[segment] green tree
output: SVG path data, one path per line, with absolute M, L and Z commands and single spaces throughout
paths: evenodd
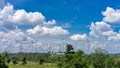
M 114 63 L 114 67 L 119 68 L 120 68 L 120 57 L 119 57 L 117 58 L 116 58 Z
M 113 56 L 110 56 L 106 59 L 105 64 L 105 68 L 113 68 L 114 67 L 114 63 L 115 61 Z
M 71 44 L 67 44 L 66 47 L 66 53 L 69 53 L 73 51 L 73 46 Z
M 25 64 L 27 64 L 26 57 L 23 57 L 22 62 L 23 66 Z
M 1 54 L 0 55 L 0 68 L 8 68 L 8 66 L 6 65 L 4 56 Z
M 44 64 L 45 60 L 42 58 L 40 58 L 39 63 L 40 65 Z
M 108 56 L 107 52 L 103 50 L 102 50 L 99 48 L 94 51 L 96 52 L 90 55 L 92 55 L 91 58 L 91 66 L 92 64 L 94 68 L 105 68 L 106 67 L 105 62 Z
M 81 50 L 79 50 L 76 52 L 73 51 L 73 48 L 71 44 L 67 44 L 65 56 L 62 61 L 58 63 L 58 67 L 61 68 L 88 68 L 87 63 L 84 52 Z
M 16 57 L 12 57 L 12 61 L 14 65 L 17 64 L 18 64 L 17 59 Z
M 74 55 L 74 62 L 73 60 L 74 64 L 74 67 L 77 68 L 88 68 L 87 63 L 87 59 L 83 51 L 82 50 L 78 50 Z
M 9 58 L 8 58 L 6 61 L 8 65 L 11 61 Z

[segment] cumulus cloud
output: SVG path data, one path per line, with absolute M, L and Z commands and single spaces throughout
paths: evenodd
M 80 35 L 82 34 L 75 34 L 71 36 L 70 37 L 71 40 L 76 40 L 74 41 L 79 40 L 83 40 L 87 39 L 87 35 L 86 34 Z
M 105 9 L 107 10 L 102 12 L 103 16 L 104 16 L 103 21 L 111 23 L 120 23 L 120 9 L 116 9 L 116 10 L 110 7 L 108 7 Z
M 0 32 L 0 37 L 1 41 L 0 42 L 0 46 L 3 47 L 1 51 L 8 50 L 6 51 L 12 52 L 19 51 L 21 46 L 24 46 L 25 47 L 23 43 L 24 42 L 29 42 L 28 46 L 30 44 L 32 43 L 30 43 L 32 39 L 31 38 L 26 36 L 21 30 L 17 29 L 15 30 L 11 30 L 7 32 L 2 32 L 4 31 Z M 16 47 L 19 47 L 19 50 L 16 50 Z M 4 49 L 4 47 L 5 47 L 5 48 Z
M 18 22 L 18 24 L 22 23 L 22 24 L 26 23 L 27 24 L 39 24 L 44 22 L 45 18 L 41 13 L 37 12 L 28 12 L 28 13 L 24 10 L 17 10 L 13 15 L 11 18 L 12 22 L 17 24 Z
M 107 40 L 110 40 L 115 39 L 113 40 L 117 39 L 119 40 L 119 38 L 120 34 L 114 31 L 113 30 L 111 27 L 112 26 L 104 22 L 95 22 L 97 23 L 92 23 L 90 29 L 90 36 L 99 37 L 105 37 L 109 39 Z
M 111 36 L 107 39 L 109 40 L 116 41 L 120 41 L 120 34 L 115 34 L 117 35 Z
M 95 22 L 97 23 L 92 23 L 90 27 L 90 36 L 95 36 L 96 37 L 103 36 L 114 35 L 116 33 L 114 32 L 113 31 L 109 24 L 108 24 L 104 22 Z
M 5 50 L 9 52 L 39 52 L 37 51 L 43 52 L 47 52 L 48 50 L 48 45 L 44 43 L 44 41 L 45 41 L 49 42 L 48 41 L 50 42 L 50 45 L 55 45 L 54 43 L 50 41 L 52 39 L 56 36 L 61 35 L 65 35 L 69 34 L 68 30 L 66 30 L 59 26 L 55 26 L 56 22 L 56 20 L 54 19 L 46 21 L 46 19 L 44 15 L 43 16 L 41 12 L 28 12 L 23 9 L 21 9 L 15 10 L 13 5 L 12 5 L 8 3 L 7 5 L 6 5 L 2 8 L 0 8 L 0 41 L 1 39 L 0 44 L 0 52 L 5 51 Z M 20 29 L 18 28 L 20 24 L 21 27 L 22 25 L 29 26 L 36 26 L 32 29 L 33 28 L 24 30 L 22 28 Z M 41 39 L 39 42 L 36 42 L 37 39 L 37 41 L 39 40 L 38 38 L 41 37 L 42 37 L 42 41 Z M 59 46 L 57 46 L 52 49 L 54 50 L 58 47 L 59 49 Z M 30 35 L 37 35 L 37 38 Z M 48 37 L 44 37 L 41 36 L 44 36 L 43 35 Z M 51 46 L 49 47 L 54 47 L 52 46 Z M 50 37 L 49 39 L 47 38 Z M 43 38 L 44 40 L 43 42 L 43 40 Z
M 69 31 L 65 29 L 61 28 L 63 27 L 61 26 L 55 26 L 56 22 L 56 20 L 52 19 L 53 20 L 46 21 L 46 19 L 44 15 L 40 12 L 28 12 L 23 9 L 21 9 L 15 10 L 13 5 L 9 4 L 3 7 L 1 7 L 1 5 L 3 6 L 4 4 L 4 0 L 3 0 L 0 2 L 0 41 L 0 51 L 2 51 L 6 50 L 11 52 L 15 51 L 19 52 L 22 50 L 25 52 L 35 52 L 36 50 L 40 51 L 40 50 L 45 51 L 48 51 L 48 48 L 52 47 L 50 48 L 53 50 L 60 50 L 61 46 L 61 42 L 60 39 L 56 38 L 58 39 L 53 38 L 59 35 L 65 35 L 69 34 Z M 69 36 L 65 36 L 67 39 L 66 41 L 70 43 L 72 43 L 75 48 L 79 47 L 78 44 L 87 45 L 91 45 L 90 48 L 96 48 L 98 47 L 105 48 L 106 42 L 108 43 L 106 44 L 112 47 L 110 48 L 115 47 L 119 47 L 120 35 L 120 30 L 118 34 L 118 32 L 113 31 L 113 27 L 112 29 L 110 23 L 120 23 L 120 10 L 118 9 L 116 9 L 116 10 L 110 7 L 108 7 L 105 9 L 107 10 L 102 12 L 103 16 L 104 16 L 103 21 L 99 22 L 91 23 L 90 27 L 90 31 L 88 37 L 87 34 L 74 34 L 68 38 L 67 37 Z M 36 27 L 28 29 L 24 30 L 18 28 L 18 25 L 33 25 Z M 63 26 L 64 28 L 69 27 L 71 27 L 72 26 L 68 23 L 65 23 Z M 86 41 L 76 43 L 77 40 L 86 40 Z M 51 42 L 55 40 L 60 42 L 60 43 L 57 44 L 53 42 Z M 81 46 L 81 49 L 85 49 L 86 46 Z M 39 42 L 38 40 L 39 40 L 38 38 L 41 38 Z M 87 40 L 85 39 L 89 38 L 89 40 Z M 68 40 L 69 38 L 72 40 Z M 89 44 L 87 43 L 85 42 L 89 42 Z M 48 46 L 50 45 L 54 45 L 52 46 Z M 39 50 L 39 47 L 40 48 L 42 49 Z M 37 39 L 36 37 L 33 36 L 37 36 Z M 108 23 L 105 22 L 110 22 Z M 75 40 L 74 42 L 72 41 Z M 47 44 L 46 42 L 47 40 Z M 49 42 L 49 45 L 48 44 Z M 112 46 L 113 45 L 115 46 Z
M 49 25 L 55 25 L 56 24 L 56 20 L 53 19 L 53 20 L 46 22 L 45 22 L 42 24 Z
M 91 24 L 90 29 L 89 37 L 91 45 L 91 48 L 101 48 L 106 50 L 110 52 L 112 52 L 109 50 L 113 50 L 114 47 L 118 47 L 118 45 L 120 40 L 120 36 L 119 32 L 112 31 L 114 30 L 112 29 L 110 24 L 107 23 L 102 21 L 103 22 L 99 22 L 93 23 Z M 97 45 L 96 43 L 97 41 Z
M 57 35 L 65 35 L 70 33 L 68 31 L 64 29 L 59 26 L 56 26 L 52 28 L 44 27 L 42 27 L 38 25 L 36 26 L 32 29 L 28 29 L 27 31 L 29 34 L 36 35 L 54 35 L 52 36 Z
M 8 4 L 0 11 L 0 18 L 1 24 L 3 24 L 7 23 L 8 25 L 8 23 L 12 24 L 16 24 L 16 25 L 20 24 L 24 24 L 27 25 L 25 24 L 30 25 L 42 25 L 40 24 L 47 25 L 53 25 L 57 23 L 55 22 L 57 21 L 53 20 L 46 22 L 45 18 L 46 17 L 41 14 L 43 13 L 37 12 L 27 12 L 23 9 L 15 10 L 13 6 L 14 5 Z

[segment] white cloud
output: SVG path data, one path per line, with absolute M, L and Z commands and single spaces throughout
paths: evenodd
M 66 30 L 59 26 L 55 26 L 56 22 L 57 21 L 53 19 L 51 20 L 46 21 L 45 16 L 41 15 L 43 14 L 39 12 L 28 12 L 23 9 L 21 9 L 15 10 L 13 5 L 9 4 L 8 4 L 1 9 L 0 7 L 0 41 L 1 39 L 0 44 L 0 52 L 7 50 L 7 51 L 12 52 L 22 52 L 20 51 L 29 52 L 35 52 L 36 50 L 40 52 L 47 52 L 48 50 L 48 45 L 44 44 L 47 42 L 44 43 L 44 41 L 46 41 L 50 43 L 50 45 L 59 45 L 57 44 L 53 44 L 54 40 L 56 40 L 56 39 L 55 37 L 59 35 L 64 35 L 69 34 L 68 30 Z M 32 29 L 31 27 L 31 29 L 27 29 L 25 30 L 21 28 L 21 29 L 18 28 L 19 24 L 21 27 L 22 25 L 29 26 L 36 26 Z M 58 48 L 61 46 L 49 46 L 54 50 L 58 47 Z M 37 37 L 37 38 L 33 35 L 40 35 L 38 36 Z M 39 42 L 39 38 L 40 36 L 41 40 Z M 35 41 L 37 40 L 38 42 Z M 44 34 L 44 38 L 43 36 Z M 61 40 L 59 40 L 57 39 L 59 41 Z M 31 35 L 28 35 L 29 34 Z
M 111 36 L 107 39 L 109 40 L 116 41 L 120 41 L 120 34 L 115 34 L 117 35 Z
M 29 34 L 36 35 L 54 35 L 52 36 L 57 35 L 65 35 L 70 33 L 68 31 L 64 29 L 59 26 L 56 26 L 52 28 L 44 27 L 42 27 L 38 25 L 36 26 L 32 29 L 28 29 L 27 31 Z
M 3 8 L 0 12 L 0 18 L 1 24 L 7 24 L 5 23 L 10 22 L 11 19 L 10 19 L 13 13 L 14 13 L 13 6 L 9 4 Z
M 83 40 L 87 39 L 87 35 L 86 34 L 80 35 L 82 34 L 75 34 L 71 36 L 70 39 L 73 40 Z
M 1 24 L 3 24 L 7 23 L 8 25 L 8 23 L 13 24 L 20 25 L 18 24 L 31 25 L 53 25 L 57 23 L 55 22 L 57 21 L 53 20 L 46 22 L 45 18 L 46 17 L 41 14 L 43 13 L 37 12 L 27 12 L 23 9 L 15 10 L 13 6 L 14 5 L 8 4 L 0 11 L 0 18 Z
M 7 32 L 0 32 L 0 40 L 1 38 L 0 45 L 2 47 L 6 47 L 1 49 L 4 50 L 2 51 L 6 50 L 10 52 L 14 52 L 19 50 L 16 50 L 16 47 L 20 47 L 24 45 L 23 42 L 28 42 L 29 40 L 29 44 L 27 45 L 31 44 L 30 41 L 31 41 L 30 37 L 27 37 L 21 30 L 17 29 L 15 30 L 11 30 Z M 19 44 L 19 45 L 18 46 L 18 44 Z M 20 51 L 20 48 L 19 49 Z
M 97 37 L 105 35 L 110 35 L 114 34 L 114 33 L 111 28 L 110 25 L 104 22 L 95 22 L 97 23 L 92 23 L 90 27 L 91 32 L 90 30 L 90 36 L 94 36 Z
M 102 12 L 103 16 L 104 16 L 103 21 L 111 23 L 120 23 L 120 9 L 116 9 L 116 10 L 110 7 L 108 7 L 105 9 L 107 10 Z
M 1 51 L 7 50 L 12 52 L 17 51 L 15 52 L 21 51 L 21 47 L 24 52 L 35 52 L 36 50 L 46 52 L 50 49 L 47 49 L 51 47 L 52 50 L 56 50 L 59 51 L 63 44 L 58 36 L 59 35 L 65 35 L 69 34 L 69 31 L 65 29 L 61 28 L 63 27 L 61 26 L 55 26 L 56 22 L 57 21 L 53 19 L 53 20 L 46 21 L 46 20 L 45 16 L 41 15 L 43 14 L 39 12 L 28 12 L 23 9 L 21 9 L 15 10 L 13 6 L 14 5 L 8 4 L 0 10 L 0 47 L 1 47 L 0 50 Z M 89 41 L 90 48 L 96 48 L 98 47 L 105 48 L 106 42 L 105 43 L 106 39 L 105 39 L 107 36 L 107 43 L 109 46 L 108 50 L 109 48 L 110 50 L 110 46 L 115 48 L 118 47 L 119 47 L 120 35 L 120 30 L 119 33 L 112 30 L 111 25 L 105 22 L 119 23 L 120 21 L 120 10 L 118 9 L 116 10 L 112 8 L 108 7 L 105 9 L 107 10 L 101 13 L 105 16 L 101 22 L 96 22 L 91 24 L 90 29 L 89 36 L 86 35 L 88 34 L 75 34 L 69 37 L 71 38 L 69 40 L 68 36 L 65 36 L 65 42 L 69 42 L 70 43 L 77 49 L 79 49 L 76 47 L 79 47 L 84 50 L 88 48 L 87 47 L 88 43 L 87 42 Z M 26 31 L 22 31 L 22 29 L 18 29 L 17 26 L 19 25 L 33 25 L 36 27 L 29 29 L 24 30 Z M 65 23 L 63 26 L 64 28 L 68 27 L 70 27 L 72 26 L 68 23 Z M 81 41 L 77 42 L 77 40 L 86 40 L 86 41 Z M 55 41 L 61 42 L 59 43 L 53 42 Z M 86 39 L 89 38 L 89 40 L 88 41 Z M 0 1 L 0 4 L 4 3 L 3 2 L 1 3 Z M 83 45 L 84 46 L 79 46 L 79 45 Z M 54 46 L 49 46 L 52 45 Z M 53 26 L 50 26 L 51 25 Z M 35 37 L 36 36 L 38 37 Z M 74 40 L 76 41 L 73 41 Z
M 98 22 L 94 23 L 96 24 L 92 23 L 90 28 L 91 32 L 90 30 L 90 36 L 99 37 L 105 37 L 109 39 L 107 40 L 110 40 L 115 39 L 113 40 L 118 39 L 119 41 L 119 38 L 120 34 L 116 32 L 114 32 L 112 28 L 111 29 L 110 25 L 104 22 Z
M 22 24 L 26 23 L 27 24 L 39 24 L 44 22 L 45 18 L 41 13 L 37 12 L 30 12 L 28 13 L 24 10 L 17 10 L 11 18 L 12 22 L 17 24 L 18 23 L 22 23 Z
M 46 22 L 45 22 L 42 24 L 49 25 L 55 25 L 56 23 L 56 22 L 53 18 L 53 20 Z
M 95 22 L 97 23 L 92 23 L 90 27 L 90 31 L 89 35 L 91 35 L 89 37 L 92 49 L 93 48 L 98 48 L 99 47 L 108 51 L 111 52 L 112 49 L 113 51 L 113 48 L 118 47 L 118 46 L 120 39 L 120 34 L 117 32 L 113 31 L 113 28 L 112 30 L 111 25 L 104 22 Z M 97 45 L 96 43 L 97 41 Z

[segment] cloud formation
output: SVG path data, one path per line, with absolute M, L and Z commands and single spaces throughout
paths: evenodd
M 120 31 L 118 32 L 114 31 L 114 29 L 110 26 L 113 26 L 109 23 L 120 23 L 120 10 L 118 9 L 114 9 L 110 7 L 107 7 L 105 11 L 102 12 L 103 16 L 104 16 L 103 20 L 99 22 L 95 22 L 91 23 L 90 27 L 90 31 L 88 35 L 87 33 L 81 34 L 71 34 L 67 29 L 63 29 L 66 28 L 70 27 L 72 26 L 68 23 L 63 24 L 65 25 L 60 26 L 56 26 L 57 23 L 55 19 L 54 19 L 47 21 L 46 22 L 46 17 L 40 12 L 28 12 L 23 9 L 17 9 L 19 10 L 14 9 L 14 6 L 10 4 L 5 5 L 7 6 L 1 7 L 0 8 L 0 46 L 1 47 L 0 50 L 1 52 L 5 50 L 7 50 L 11 52 L 18 52 L 22 51 L 27 52 L 34 51 L 32 52 L 39 51 L 48 51 L 48 48 L 52 47 L 51 48 L 52 50 L 56 50 L 59 51 L 61 47 L 62 43 L 61 39 L 59 38 L 58 37 L 58 36 L 65 35 L 67 35 L 67 36 L 65 36 L 65 40 L 70 43 L 77 49 L 78 46 L 82 44 L 81 49 L 84 49 L 88 47 L 85 45 L 89 45 L 91 49 L 94 48 L 100 47 L 108 50 L 114 48 L 120 47 L 119 45 L 120 43 Z M 20 25 L 23 25 L 32 26 L 31 28 L 23 30 L 17 27 Z M 77 43 L 79 44 L 74 43 L 77 41 L 80 41 L 78 40 L 85 40 Z M 4 4 L 4 0 L 1 1 L 0 4 L 2 5 Z M 72 36 L 68 37 L 68 36 L 69 33 Z M 108 45 L 108 48 L 106 48 L 106 45 Z M 63 26 L 64 28 L 62 28 Z M 36 37 L 37 35 L 37 39 Z M 54 42 L 55 41 L 57 42 Z M 57 43 L 58 42 L 60 43 Z
M 120 47 L 119 44 L 120 44 L 119 40 L 120 42 L 120 33 L 113 30 L 115 29 L 112 28 L 112 24 L 108 24 L 110 23 L 119 24 L 120 22 L 120 9 L 114 9 L 110 7 L 108 7 L 107 6 L 106 11 L 102 11 L 103 17 L 104 15 L 103 21 L 99 22 L 92 23 L 90 27 L 90 31 L 89 36 L 90 34 L 90 40 L 92 40 L 91 43 L 91 48 L 95 48 L 99 47 L 104 49 L 110 52 L 114 52 L 119 49 L 116 48 Z
M 87 35 L 86 34 L 80 35 L 82 34 L 75 34 L 69 37 L 71 38 L 69 39 L 77 41 L 78 40 L 86 40 L 87 39 Z
M 102 12 L 103 16 L 104 16 L 103 21 L 111 23 L 120 23 L 120 9 L 114 9 L 110 7 L 107 7 L 105 11 Z
M 69 31 L 64 29 L 63 28 L 59 26 L 55 26 L 56 22 L 56 20 L 52 19 L 53 20 L 46 21 L 45 15 L 44 17 L 41 12 L 27 12 L 23 9 L 21 9 L 15 10 L 13 5 L 12 5 L 8 3 L 7 5 L 6 5 L 2 8 L 0 8 L 0 39 L 1 39 L 0 43 L 1 49 L 0 47 L 0 52 L 7 50 L 9 52 L 18 52 L 22 51 L 27 52 L 36 52 L 36 50 L 36 49 L 40 49 L 40 47 L 43 52 L 49 51 L 47 50 L 48 46 L 47 44 L 43 44 L 43 42 L 48 40 L 53 39 L 54 36 L 62 35 L 66 35 L 69 34 Z M 21 25 L 35 26 L 34 28 L 23 30 L 17 27 L 20 25 L 23 26 Z M 39 39 L 35 39 L 37 38 L 32 36 L 37 35 L 37 37 L 40 37 L 44 35 L 44 36 L 48 36 L 47 37 L 43 37 L 44 41 L 40 40 L 42 41 L 36 42 L 36 40 L 38 41 Z M 46 38 L 49 36 L 53 36 L 49 38 L 50 39 Z M 55 44 L 51 42 L 51 45 Z M 37 51 L 41 51 L 39 50 L 37 50 Z M 54 46 L 49 46 L 52 47 Z M 58 46 L 54 47 L 55 48 Z M 55 50 L 54 48 L 53 50 Z M 41 46 L 42 45 L 44 46 Z
M 3 48 L 0 49 L 1 51 L 2 52 L 6 50 L 10 52 L 14 52 L 17 51 L 15 52 L 20 51 L 21 47 L 21 46 L 26 47 L 24 43 L 24 42 L 28 44 L 26 45 L 31 45 L 32 38 L 31 40 L 31 38 L 26 36 L 20 29 L 15 29 L 17 30 L 11 30 L 7 32 L 0 32 L 0 37 L 1 41 L 0 42 L 0 46 Z M 18 48 L 18 49 L 17 50 L 17 48 Z
M 37 12 L 26 12 L 26 11 L 22 9 L 16 10 L 14 9 L 13 5 L 9 4 L 7 4 L 2 10 L 1 8 L 0 15 L 0 19 L 1 23 L 0 24 L 9 23 L 19 25 L 24 25 L 22 24 L 27 25 L 52 25 L 56 24 L 56 21 L 54 19 L 50 21 L 46 22 L 45 18 L 46 17 L 41 14 L 43 13 Z
M 53 35 L 51 36 L 58 35 L 65 35 L 69 34 L 68 30 L 66 30 L 60 27 L 61 26 L 56 26 L 52 28 L 44 27 L 42 27 L 38 25 L 36 26 L 32 29 L 28 29 L 27 32 L 30 34 L 39 36 L 37 35 Z
M 90 36 L 98 37 L 103 36 L 111 36 L 117 33 L 113 32 L 113 31 L 109 24 L 108 24 L 104 22 L 95 22 L 97 23 L 92 23 L 90 27 Z

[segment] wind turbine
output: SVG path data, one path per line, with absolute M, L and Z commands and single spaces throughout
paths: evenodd
M 86 39 L 88 47 L 88 55 L 90 51 L 90 42 L 88 36 Z
M 65 40 L 63 36 L 61 37 L 62 41 L 62 45 L 61 49 L 64 54 L 65 47 L 64 49 L 65 44 Z

